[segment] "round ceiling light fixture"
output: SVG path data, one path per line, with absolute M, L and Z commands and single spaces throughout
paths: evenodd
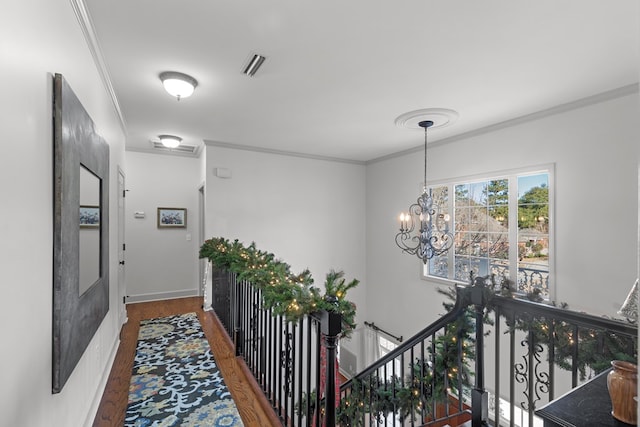
M 457 112 L 451 109 L 433 108 L 429 108 L 427 109 L 423 109 L 411 111 L 398 116 L 395 120 L 396 126 L 404 128 L 420 130 L 424 131 L 424 127 L 420 126 L 421 122 L 429 121 L 434 123 L 428 128 L 433 129 L 446 127 L 452 124 L 457 120 L 459 116 Z
M 196 79 L 186 74 L 177 72 L 168 71 L 160 74 L 159 77 L 162 82 L 165 89 L 169 94 L 179 99 L 188 97 L 192 95 L 198 83 Z
M 172 135 L 159 135 L 160 142 L 166 147 L 169 148 L 175 148 L 179 146 L 182 140 L 180 137 Z

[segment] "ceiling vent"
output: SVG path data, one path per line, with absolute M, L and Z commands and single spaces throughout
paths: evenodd
M 253 77 L 266 59 L 267 58 L 263 56 L 258 54 L 254 54 L 250 56 L 243 70 L 243 74 L 244 74 L 250 77 Z
M 174 148 L 169 148 L 163 145 L 163 143 L 159 141 L 151 141 L 152 147 L 154 151 L 158 151 L 166 153 L 180 154 L 185 155 L 197 156 L 199 151 L 199 147 L 197 146 L 185 144 L 183 143 L 178 146 Z

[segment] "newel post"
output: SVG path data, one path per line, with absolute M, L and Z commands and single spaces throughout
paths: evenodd
M 475 351 L 476 355 L 475 362 L 475 386 L 472 392 L 472 427 L 480 427 L 488 425 L 488 394 L 485 389 L 484 376 L 484 311 L 486 304 L 486 296 L 484 278 L 476 278 L 470 290 L 471 303 L 473 304 L 475 313 L 476 347 Z
M 241 288 L 242 282 L 237 280 L 237 275 L 234 274 L 229 288 L 232 295 L 229 299 L 231 302 L 231 310 L 233 314 L 233 339 L 235 350 L 235 355 L 240 356 L 244 355 L 242 336 L 242 327 L 241 322 L 242 316 L 242 311 Z
M 336 367 L 337 347 L 339 336 L 342 331 L 342 315 L 335 312 L 324 311 L 318 314 L 323 338 L 323 344 L 326 349 L 326 357 L 327 361 L 326 368 L 326 377 L 324 398 L 325 404 L 325 427 L 335 427 L 336 423 L 336 380 L 335 371 Z

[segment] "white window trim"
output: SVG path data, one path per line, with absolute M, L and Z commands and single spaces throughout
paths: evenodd
M 447 179 L 428 181 L 427 185 L 432 188 L 441 185 L 455 185 L 484 180 L 493 180 L 521 175 L 533 174 L 537 172 L 543 172 L 548 173 L 549 187 L 549 270 L 548 283 L 549 293 L 548 298 L 551 302 L 556 299 L 555 269 L 555 259 L 556 255 L 555 244 L 555 163 L 548 163 L 526 167 L 509 169 L 487 173 L 477 174 Z M 425 281 L 447 286 L 468 285 L 467 283 L 456 280 L 426 275 L 427 266 L 420 263 L 420 278 Z M 510 272 L 517 271 L 517 251 L 510 251 L 509 260 Z M 517 200 L 517 192 L 513 191 L 518 182 L 510 179 L 509 196 L 509 205 L 513 196 Z M 518 216 L 517 209 L 509 209 L 509 224 L 517 224 Z M 509 242 L 517 242 L 517 227 L 509 227 Z M 454 197 L 450 196 L 448 202 L 448 211 L 453 212 Z M 449 269 L 453 268 L 450 262 Z

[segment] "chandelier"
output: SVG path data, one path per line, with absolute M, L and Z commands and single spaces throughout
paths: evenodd
M 435 123 L 430 120 L 425 120 L 417 124 L 424 129 L 425 138 L 424 147 L 424 182 L 423 191 L 415 203 L 410 206 L 408 211 L 400 214 L 400 230 L 395 239 L 397 245 L 406 253 L 415 255 L 422 260 L 424 264 L 433 257 L 445 254 L 453 245 L 453 236 L 449 230 L 450 215 L 441 213 L 439 204 L 434 202 L 431 189 L 427 185 L 427 129 Z

